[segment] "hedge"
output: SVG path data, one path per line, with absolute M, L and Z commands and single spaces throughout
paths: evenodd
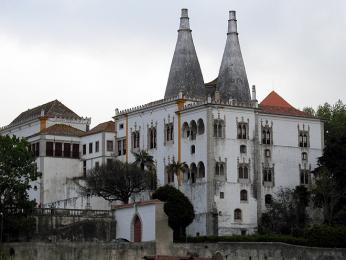
M 306 246 L 317 247 L 346 248 L 346 226 L 337 226 L 317 225 L 306 229 L 299 233 L 300 236 L 287 235 L 273 234 L 259 234 L 249 235 L 217 236 L 210 236 L 188 237 L 186 242 L 196 243 L 200 243 L 227 242 L 280 242 L 290 244 Z

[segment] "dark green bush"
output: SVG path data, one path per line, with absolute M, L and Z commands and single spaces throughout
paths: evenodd
M 346 227 L 344 226 L 338 226 L 320 225 L 316 225 L 311 228 L 306 230 L 304 235 L 309 242 L 309 245 L 313 246 L 324 247 L 346 247 Z
M 337 226 L 317 225 L 312 227 L 305 230 L 299 229 L 295 230 L 294 235 L 263 234 L 258 234 L 243 236 L 238 235 L 228 236 L 208 236 L 192 237 L 188 237 L 187 241 L 193 243 L 203 243 L 226 242 L 280 242 L 290 244 L 307 246 L 316 247 L 333 247 L 346 248 L 346 226 Z

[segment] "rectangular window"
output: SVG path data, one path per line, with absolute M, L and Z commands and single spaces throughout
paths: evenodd
M 149 149 L 151 149 L 156 148 L 157 138 L 157 132 L 156 127 L 152 127 L 148 129 L 148 131 Z
M 118 140 L 117 142 L 118 152 L 118 156 L 121 156 L 122 154 L 122 140 Z
M 220 199 L 224 199 L 224 192 L 220 192 Z
M 213 132 L 213 136 L 217 138 L 223 138 L 224 136 L 225 129 L 225 125 L 224 120 L 219 119 L 215 119 L 214 122 L 214 127 L 213 125 L 214 130 Z
M 53 142 L 46 142 L 46 156 L 53 156 Z
M 89 153 L 90 155 L 93 151 L 93 143 L 89 143 Z
M 107 140 L 107 151 L 112 152 L 114 150 L 113 147 L 113 141 L 111 140 Z
M 248 139 L 248 123 L 242 122 L 238 122 L 237 125 L 237 138 L 240 139 Z
M 309 145 L 309 132 L 304 130 L 300 130 L 302 131 L 299 131 L 299 147 L 308 147 Z
M 57 157 L 61 157 L 62 155 L 62 143 L 60 143 L 56 142 L 55 145 L 55 156 Z
M 240 153 L 246 153 L 247 151 L 247 149 L 246 145 L 240 145 Z
M 123 139 L 122 141 L 123 155 L 126 155 L 127 150 L 126 149 L 127 146 L 126 139 Z
M 266 126 L 262 126 L 262 144 L 264 144 L 268 145 L 272 144 L 272 127 L 271 127 L 267 125 Z
M 87 173 L 86 166 L 86 162 L 84 159 L 83 164 L 83 176 L 86 177 L 86 171 Z
M 264 167 L 263 170 L 263 185 L 269 187 L 273 187 L 274 185 L 274 168 L 270 167 Z
M 73 144 L 72 147 L 72 157 L 75 158 L 79 158 L 79 144 Z
M 167 123 L 169 124 L 165 124 L 165 141 L 168 142 L 173 141 L 173 131 L 174 133 L 173 123 Z
M 83 155 L 87 154 L 86 153 L 86 144 L 84 144 L 83 147 Z
M 249 165 L 245 163 L 240 163 L 238 166 L 238 177 L 239 181 L 248 181 L 249 179 Z
M 305 170 L 301 170 L 300 173 L 300 184 L 303 185 L 308 185 L 309 183 L 309 172 L 310 174 L 309 170 L 303 169 Z
M 95 162 L 95 168 L 99 168 L 100 165 L 99 162 Z
M 71 144 L 69 143 L 64 143 L 64 157 L 68 157 L 67 158 L 71 157 Z
M 120 130 L 124 128 L 124 124 L 122 122 L 121 124 L 120 122 L 119 127 Z
M 139 131 L 135 131 L 133 132 L 132 133 L 132 149 L 138 149 L 140 145 L 140 133 Z
M 95 151 L 96 153 L 99 152 L 99 141 L 96 141 L 95 144 Z

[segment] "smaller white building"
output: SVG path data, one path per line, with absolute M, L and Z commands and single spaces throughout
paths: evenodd
M 168 216 L 164 213 L 163 208 L 164 203 L 158 200 L 150 200 L 136 203 L 114 206 L 114 215 L 116 222 L 116 238 L 123 238 L 133 242 L 160 241 L 172 242 L 173 237 L 172 232 L 168 225 Z

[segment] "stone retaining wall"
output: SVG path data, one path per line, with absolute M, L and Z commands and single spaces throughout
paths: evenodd
M 60 242 L 54 243 L 29 242 L 25 243 L 6 243 L 1 246 L 3 252 L 9 256 L 11 249 L 14 256 L 8 259 L 19 260 L 97 260 L 132 260 L 143 259 L 144 256 L 150 256 L 155 255 L 157 246 L 155 242 L 137 243 L 120 243 L 82 242 Z M 178 256 L 196 255 L 207 257 L 215 256 L 216 252 L 220 255 L 215 259 L 240 260 L 342 260 L 346 259 L 346 249 L 316 248 L 290 245 L 282 243 L 248 243 L 236 242 L 228 243 L 212 243 L 188 244 L 178 243 L 170 245 L 165 251 L 171 255 Z

